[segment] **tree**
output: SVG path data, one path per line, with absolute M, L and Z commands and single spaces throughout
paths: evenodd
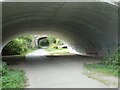
M 28 49 L 34 48 L 33 47 L 32 42 L 33 36 L 29 35 L 27 36 L 22 36 L 15 39 L 11 41 L 4 47 L 2 51 L 2 55 L 20 55 L 28 51 Z

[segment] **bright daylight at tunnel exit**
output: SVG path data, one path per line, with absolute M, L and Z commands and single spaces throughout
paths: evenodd
M 42 56 L 63 55 L 74 55 L 78 53 L 76 52 L 70 47 L 61 40 L 53 36 L 43 35 L 25 35 L 27 36 L 22 36 L 15 39 L 9 42 L 5 46 L 2 50 L 2 56 L 9 56 L 24 55 L 27 57 Z
M 115 90 L 120 86 L 118 81 L 120 74 L 119 68 L 120 62 L 119 63 L 120 53 L 120 44 L 118 36 L 118 17 L 119 17 L 118 13 L 119 5 L 118 1 L 110 0 L 102 2 L 98 0 L 98 2 L 53 2 L 2 2 L 2 30 L 0 33 L 2 33 L 1 37 L 2 39 L 1 49 L 0 70 L 0 88 L 2 89 L 27 88 L 31 89 L 42 88 L 115 88 Z

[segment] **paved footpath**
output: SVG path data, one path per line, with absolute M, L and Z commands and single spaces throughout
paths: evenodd
M 47 55 L 47 52 L 43 49 L 37 49 L 39 50 L 33 51 L 33 52 L 26 55 L 26 57 L 37 56 L 42 56 Z
M 20 62 L 19 68 L 22 68 L 26 73 L 26 77 L 27 75 L 29 85 L 25 88 L 108 88 L 108 86 L 96 80 L 89 78 L 86 76 L 82 74 L 83 66 L 84 64 L 89 63 L 96 63 L 100 61 L 99 59 L 91 58 L 89 57 L 77 56 L 58 56 L 59 57 L 55 56 L 56 57 L 50 56 L 52 57 L 45 56 L 42 54 L 45 54 L 44 51 L 45 50 L 38 50 L 27 55 L 26 58 L 25 62 L 21 63 Z M 31 56 L 30 58 L 30 55 L 38 55 L 38 56 Z M 39 54 L 41 55 L 39 57 L 38 53 Z

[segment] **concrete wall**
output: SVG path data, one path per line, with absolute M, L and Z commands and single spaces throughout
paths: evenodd
M 93 54 L 101 56 L 104 56 L 109 54 L 113 52 L 116 48 L 118 44 L 118 7 L 112 4 L 107 3 L 103 2 L 50 2 L 52 3 L 44 2 L 38 2 L 34 3 L 26 2 L 17 3 L 13 2 L 9 3 L 5 2 L 7 3 L 3 3 L 3 38 L 3 46 L 11 40 L 21 35 L 28 34 L 36 34 L 40 33 L 41 35 L 45 34 L 46 35 L 52 35 L 63 40 L 64 42 L 70 46 L 76 51 L 85 55 L 88 53 L 89 54 Z

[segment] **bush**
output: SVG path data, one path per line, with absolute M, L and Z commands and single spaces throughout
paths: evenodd
M 48 36 L 47 39 L 48 40 L 50 44 L 55 43 L 56 43 L 56 38 L 52 36 Z
M 11 41 L 4 47 L 2 51 L 2 55 L 21 55 L 26 52 L 29 50 L 27 49 L 32 49 L 33 47 L 31 43 L 32 43 L 32 37 L 28 36 L 23 36 L 25 37 L 20 37 Z
M 49 48 L 54 49 L 58 49 L 58 45 L 57 45 L 53 43 L 49 46 Z
M 119 59 L 120 57 L 120 48 L 118 48 L 118 50 L 110 57 L 106 57 L 104 61 L 105 64 L 112 65 L 120 65 Z
M 16 39 L 10 42 L 4 47 L 2 51 L 2 55 L 18 55 L 23 53 L 27 51 L 27 49 L 26 45 L 22 44 L 25 42 L 21 39 Z

